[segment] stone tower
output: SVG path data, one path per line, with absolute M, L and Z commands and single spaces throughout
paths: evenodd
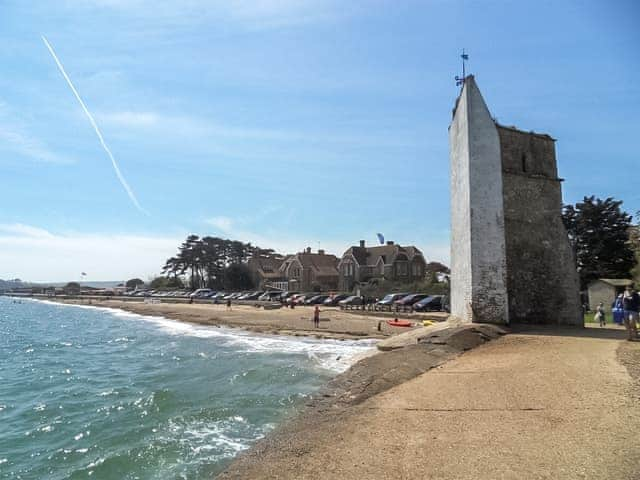
M 449 132 L 451 173 L 451 315 L 461 321 L 507 324 L 511 321 L 533 323 L 583 325 L 579 296 L 579 283 L 573 255 L 562 220 L 561 180 L 557 176 L 554 139 L 547 135 L 521 131 L 514 128 L 501 126 L 493 120 L 473 77 L 468 75 L 456 104 Z
M 485 322 L 506 324 L 509 320 L 507 287 L 505 234 L 499 135 L 488 109 L 471 75 L 466 81 L 455 108 L 453 120 L 449 129 L 451 174 L 451 272 L 451 315 L 466 322 Z

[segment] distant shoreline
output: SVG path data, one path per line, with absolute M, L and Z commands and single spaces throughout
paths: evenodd
M 322 339 L 354 340 L 367 339 L 384 339 L 407 331 L 401 328 L 388 326 L 382 317 L 339 310 L 335 308 L 321 308 L 321 320 L 318 330 L 313 327 L 312 316 L 313 312 L 311 308 L 300 307 L 293 309 L 285 308 L 270 310 L 247 305 L 233 305 L 229 311 L 225 305 L 216 305 L 212 303 L 145 303 L 141 301 L 128 301 L 113 299 L 60 298 L 42 296 L 33 298 L 62 304 L 79 305 L 118 309 L 142 315 L 159 316 L 179 321 L 203 325 L 239 328 L 256 333 L 312 337 Z

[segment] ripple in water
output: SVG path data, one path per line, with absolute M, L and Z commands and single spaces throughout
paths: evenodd
M 325 341 L 295 337 L 259 336 L 234 329 L 212 328 L 94 307 L 66 306 L 47 302 L 25 301 L 19 304 L 0 296 L 0 323 L 4 333 L 0 338 L 0 377 L 3 387 L 0 403 L 0 478 L 44 478 L 51 479 L 84 478 L 153 479 L 176 478 L 192 479 L 211 478 L 234 456 L 270 431 L 278 422 L 331 376 L 346 369 L 356 357 L 370 349 L 373 342 Z

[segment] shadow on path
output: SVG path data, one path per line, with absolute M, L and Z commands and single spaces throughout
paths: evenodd
M 627 336 L 626 330 L 623 327 L 608 325 L 604 327 L 595 326 L 575 327 L 566 326 L 546 325 L 516 324 L 511 324 L 508 330 L 512 333 L 524 335 L 559 336 L 605 339 L 612 340 L 610 339 L 626 340 Z

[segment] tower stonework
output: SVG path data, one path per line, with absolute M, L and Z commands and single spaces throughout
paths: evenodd
M 449 130 L 451 170 L 451 228 L 452 234 L 451 251 L 451 315 L 464 322 L 486 322 L 508 324 L 508 306 L 505 232 L 500 147 L 499 135 L 485 103 L 472 77 L 468 77 L 457 103 L 452 123 Z
M 579 282 L 574 258 L 561 217 L 562 202 L 561 181 L 558 177 L 555 153 L 555 140 L 548 135 L 522 131 L 497 124 L 492 118 L 473 77 L 468 76 L 457 101 L 449 134 L 450 138 L 452 231 L 451 254 L 451 315 L 465 322 L 507 323 L 512 322 L 583 325 L 579 296 Z

